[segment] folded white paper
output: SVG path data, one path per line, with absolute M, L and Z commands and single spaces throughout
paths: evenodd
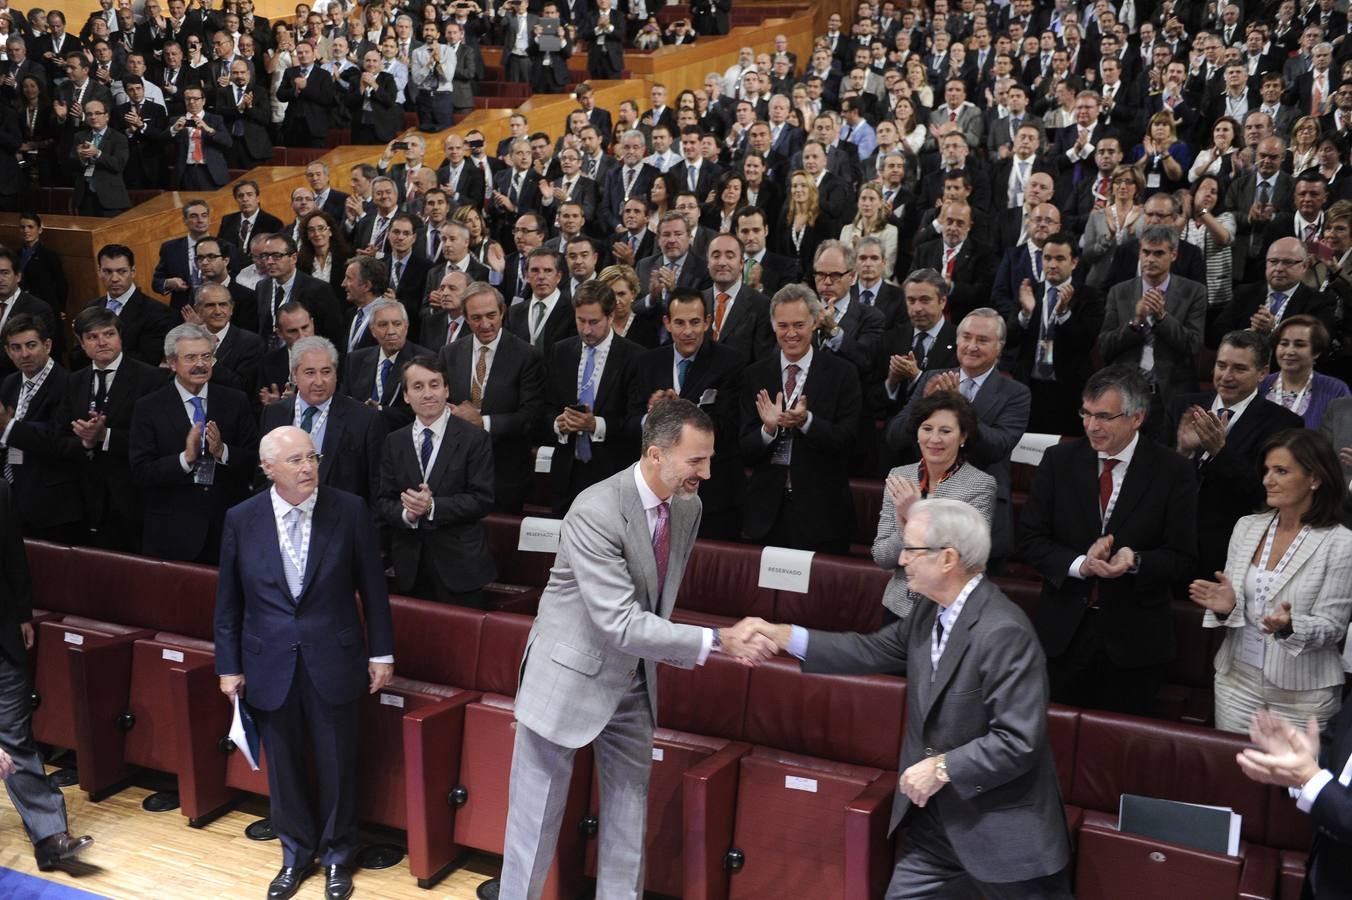
M 552 462 L 553 447 L 547 446 L 536 447 L 535 465 L 534 472 L 541 474 L 550 474 Z
M 251 713 L 247 709 L 243 709 L 238 693 L 233 698 L 234 712 L 229 737 L 233 744 L 243 755 L 251 770 L 259 771 L 258 756 L 259 743 L 257 729 Z
M 1031 433 L 1025 433 L 1012 452 L 1011 457 L 1012 462 L 1036 466 L 1040 464 L 1044 453 L 1048 448 L 1057 444 L 1061 439 L 1059 435 Z
M 803 593 L 808 592 L 813 552 L 779 547 L 767 546 L 762 549 L 758 585 L 763 588 Z
M 561 520 L 538 517 L 524 517 L 520 526 L 518 547 L 519 551 L 557 553 L 560 541 Z

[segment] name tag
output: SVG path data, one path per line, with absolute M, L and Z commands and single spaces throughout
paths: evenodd
M 807 778 L 795 776 L 785 776 L 785 788 L 789 790 L 793 790 L 816 793 L 818 789 L 818 783 L 816 779 Z
M 520 526 L 518 548 L 522 551 L 534 552 L 557 553 L 560 544 L 561 520 L 538 517 L 524 517 Z
M 162 649 L 162 660 L 174 662 L 184 662 L 184 655 L 182 651 L 167 649 Z
M 779 547 L 767 546 L 762 550 L 758 583 L 758 587 L 801 593 L 807 593 L 809 584 L 813 552 Z
M 537 449 L 535 459 L 534 470 L 536 473 L 549 474 L 551 470 L 553 447 L 546 446 L 542 446 Z
M 716 402 L 718 392 L 717 389 L 710 388 L 705 390 L 701 396 L 697 405 L 703 406 L 712 404 Z
M 1248 665 L 1261 669 L 1264 665 L 1267 641 L 1267 637 L 1258 627 L 1250 625 L 1242 628 L 1241 647 L 1241 660 Z
M 1147 176 L 1147 189 L 1158 189 L 1161 185 L 1161 176 L 1157 173 L 1152 173 Z
M 405 701 L 403 697 L 399 695 L 387 693 L 381 693 L 380 698 L 380 704 L 402 709 L 405 705 Z
M 11 465 L 21 465 L 24 461 L 24 455 L 22 450 L 10 447 L 7 451 L 7 463 Z

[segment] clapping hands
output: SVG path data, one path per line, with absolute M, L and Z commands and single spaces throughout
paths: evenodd
M 1318 759 L 1320 745 L 1318 721 L 1314 715 L 1310 716 L 1304 730 L 1298 729 L 1282 716 L 1267 709 L 1260 709 L 1255 715 L 1250 726 L 1249 735 L 1258 748 L 1248 748 L 1237 754 L 1236 761 L 1247 777 L 1257 782 L 1274 785 L 1300 788 L 1320 771 Z

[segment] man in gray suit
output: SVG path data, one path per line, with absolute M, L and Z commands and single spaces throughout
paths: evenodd
M 931 499 L 916 502 L 905 526 L 900 561 L 906 570 L 910 589 L 935 601 L 918 605 L 911 616 L 870 635 L 824 632 L 787 625 L 760 625 L 779 647 L 800 659 L 805 673 L 904 673 L 907 679 L 907 715 L 890 831 L 906 823 L 907 837 L 886 894 L 887 900 L 975 894 L 993 898 L 1070 898 L 1065 869 L 1070 853 L 1061 797 L 1045 726 L 1049 692 L 1044 653 L 1027 618 L 984 574 L 990 546 L 982 515 L 961 500 Z
M 1176 394 L 1196 391 L 1198 383 L 1197 356 L 1204 339 L 1207 299 L 1206 286 L 1171 273 L 1178 251 L 1178 232 L 1168 225 L 1147 226 L 1139 239 L 1140 276 L 1112 286 L 1107 295 L 1105 315 L 1099 336 L 1099 347 L 1105 366 L 1120 362 L 1138 367 L 1152 385 L 1151 410 L 1144 429 L 1149 436 L 1165 442 L 1163 411 Z
M 640 461 L 580 493 L 563 520 L 560 548 L 528 642 L 515 703 L 517 721 L 500 896 L 509 900 L 539 898 L 553 857 L 577 748 L 593 743 L 600 780 L 598 898 L 643 895 L 643 853 L 653 732 L 657 706 L 657 662 L 693 669 L 716 650 L 750 662 L 772 654 L 775 648 L 745 621 L 722 630 L 670 623 L 669 619 L 701 519 L 698 485 L 709 478 L 715 435 L 711 419 L 687 400 L 671 399 L 654 406 L 644 423 Z

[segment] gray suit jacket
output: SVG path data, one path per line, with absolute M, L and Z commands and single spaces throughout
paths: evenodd
M 657 662 L 693 669 L 703 648 L 704 629 L 669 622 L 683 573 L 695 540 L 701 515 L 698 497 L 670 504 L 670 555 L 665 585 L 658 585 L 651 537 L 632 465 L 580 493 L 563 520 L 560 547 L 531 632 L 522 665 L 515 705 L 517 721 L 558 746 L 577 748 L 590 743 L 609 722 L 625 693 L 633 687 L 636 667 L 644 664 L 652 713 L 656 721 Z
M 803 671 L 813 673 L 903 672 L 907 679 L 906 717 L 899 773 L 928 756 L 945 753 L 950 780 L 930 800 L 964 869 L 978 881 L 1001 882 L 1032 879 L 1057 873 L 1068 863 L 1069 843 L 1058 781 L 1045 729 L 1049 689 L 1043 652 L 1028 618 L 989 581 L 985 579 L 972 591 L 953 627 L 936 671 L 931 664 L 931 637 L 940 606 L 926 600 L 907 618 L 870 635 L 810 631 Z M 890 827 L 895 830 L 913 805 L 901 791 L 896 792 Z
M 916 595 L 910 594 L 905 569 L 898 564 L 903 542 L 890 493 L 884 489 L 878 529 L 872 548 L 873 559 L 880 568 L 892 572 L 892 577 L 885 589 L 882 601 L 884 606 L 903 620 L 912 613 Z M 990 525 L 995 504 L 996 482 L 992 476 L 971 464 L 964 464 L 958 471 L 932 488 L 928 497 L 960 500 L 976 508 Z M 888 474 L 918 483 L 920 462 L 893 468 Z
M 1142 295 L 1142 279 L 1138 277 L 1113 286 L 1107 294 L 1105 314 L 1099 337 L 1099 348 L 1105 364 L 1124 363 L 1139 365 L 1147 333 L 1154 335 L 1154 379 L 1158 384 L 1166 406 L 1176 393 L 1198 390 L 1197 355 L 1202 346 L 1206 323 L 1207 291 L 1205 285 L 1172 274 L 1165 298 L 1166 317 L 1151 329 L 1136 331 L 1131 326 L 1137 304 Z

